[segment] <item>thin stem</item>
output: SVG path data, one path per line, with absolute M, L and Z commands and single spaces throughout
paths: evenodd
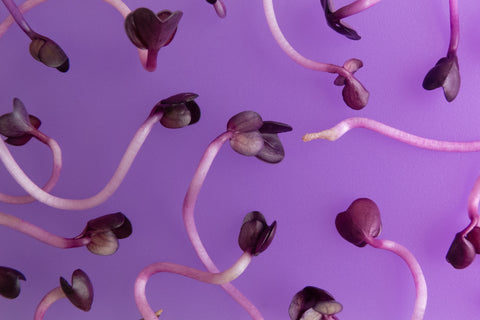
M 423 319 L 427 302 L 427 288 L 425 278 L 418 262 L 411 252 L 406 248 L 399 244 L 389 240 L 382 240 L 371 237 L 367 239 L 367 243 L 376 248 L 390 251 L 401 257 L 406 263 L 412 274 L 414 280 L 416 291 L 416 296 L 414 308 L 411 320 L 419 320 Z
M 465 229 L 461 231 L 461 236 L 464 237 L 475 227 L 479 224 L 480 216 L 478 212 L 480 200 L 480 176 L 475 182 L 474 186 L 471 191 L 468 198 L 468 214 L 470 221 L 469 225 Z
M 3 141 L 0 141 L 0 159 L 4 164 L 7 169 L 12 176 L 22 188 L 38 201 L 55 208 L 70 210 L 82 210 L 94 207 L 104 202 L 117 190 L 131 166 L 137 154 L 150 132 L 154 124 L 160 120 L 163 114 L 161 113 L 155 113 L 149 116 L 135 134 L 110 181 L 105 186 L 102 190 L 92 197 L 83 199 L 67 199 L 54 196 L 38 187 L 23 171 L 14 160 L 10 152 Z
M 186 194 L 183 205 L 183 218 L 187 233 L 194 248 L 197 254 L 209 272 L 218 273 L 219 271 L 209 256 L 201 240 L 196 227 L 194 216 L 194 210 L 197 199 L 202 186 L 213 161 L 223 144 L 232 137 L 232 133 L 228 131 L 219 136 L 210 143 L 201 159 L 199 164 L 195 172 Z M 221 285 L 225 291 L 231 295 L 250 315 L 254 319 L 259 320 L 264 318 L 256 307 L 236 288 L 230 283 L 226 283 Z
M 417 136 L 389 126 L 371 119 L 359 117 L 353 117 L 351 118 L 347 118 L 331 128 L 317 133 L 311 133 L 303 135 L 303 141 L 307 142 L 316 139 L 324 139 L 334 141 L 338 139 L 350 130 L 356 128 L 363 128 L 368 129 L 386 136 L 413 146 L 429 150 L 449 152 L 473 152 L 480 151 L 480 141 L 459 142 L 451 141 L 445 141 L 429 139 Z
M 46 294 L 42 300 L 40 302 L 36 309 L 34 317 L 34 320 L 42 320 L 47 310 L 52 304 L 58 300 L 66 297 L 65 294 L 61 288 L 62 287 L 57 287 Z
M 158 315 L 152 310 L 147 301 L 145 290 L 147 282 L 152 275 L 162 272 L 174 273 L 200 281 L 212 284 L 224 284 L 232 281 L 242 274 L 251 262 L 252 255 L 247 252 L 242 255 L 232 267 L 220 273 L 221 272 L 212 273 L 199 270 L 189 267 L 173 263 L 163 262 L 154 263 L 144 268 L 140 273 L 135 281 L 134 292 L 135 300 L 138 308 L 144 320 L 154 320 L 158 319 Z
M 342 7 L 337 10 L 335 10 L 333 14 L 336 18 L 340 20 L 342 19 L 359 13 L 380 2 L 382 0 L 357 0 L 355 1 Z
M 47 136 L 43 133 L 35 129 L 32 133 L 39 141 L 47 145 L 51 149 L 53 156 L 53 166 L 52 173 L 49 179 L 42 189 L 46 192 L 51 191 L 58 181 L 60 174 L 62 166 L 62 156 L 61 149 L 57 142 L 53 139 Z M 16 204 L 23 204 L 30 203 L 36 200 L 30 195 L 18 196 L 13 196 L 0 193 L 0 201 L 5 203 Z
M 67 239 L 53 234 L 42 229 L 37 226 L 30 223 L 14 216 L 4 213 L 0 212 L 0 225 L 5 226 L 23 233 L 49 245 L 59 248 L 63 249 L 81 247 L 87 245 L 91 240 L 87 238 L 73 239 Z
M 218 16 L 218 17 L 223 18 L 227 17 L 226 16 L 226 7 L 223 1 L 224 0 L 217 0 L 213 5 L 216 12 Z
M 458 4 L 457 0 L 449 0 L 450 16 L 450 42 L 448 52 L 448 54 L 456 54 L 459 42 L 459 23 Z
M 21 12 L 14 2 L 13 0 L 2 0 L 4 4 L 5 5 L 15 21 L 19 26 L 27 35 L 28 37 L 32 39 L 36 34 L 28 24 L 24 18 Z
M 286 39 L 281 30 L 278 24 L 275 14 L 272 0 L 263 0 L 265 14 L 267 22 L 272 33 L 274 38 L 283 51 L 293 60 L 297 63 L 304 67 L 309 69 L 331 73 L 335 73 L 340 75 L 346 78 L 350 78 L 352 75 L 349 71 L 342 67 L 336 65 L 318 62 L 308 59 L 304 57 L 293 48 Z

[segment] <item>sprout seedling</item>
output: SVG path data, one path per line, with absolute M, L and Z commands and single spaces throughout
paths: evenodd
M 322 289 L 316 287 L 308 286 L 296 293 L 291 302 L 288 312 L 291 320 L 339 320 L 335 315 L 343 310 L 343 306 L 333 298 L 331 294 Z
M 163 100 L 154 106 L 149 116 L 137 131 L 126 150 L 116 170 L 111 178 L 104 188 L 95 195 L 91 197 L 83 199 L 67 199 L 58 197 L 51 194 L 37 186 L 23 171 L 16 162 L 3 141 L 0 141 L 0 158 L 9 172 L 24 190 L 37 200 L 54 208 L 70 210 L 82 210 L 94 207 L 106 201 L 118 188 L 126 175 L 139 151 L 149 134 L 155 123 L 159 122 L 168 128 L 177 128 L 187 126 L 197 122 L 200 117 L 200 109 L 194 100 L 198 95 L 191 93 L 181 93 Z
M 267 22 L 275 40 L 283 51 L 293 60 L 297 63 L 306 68 L 319 71 L 337 74 L 338 76 L 334 82 L 334 85 L 343 86 L 342 95 L 345 103 L 351 108 L 355 110 L 363 109 L 367 105 L 369 97 L 369 93 L 359 80 L 354 77 L 354 73 L 364 64 L 358 59 L 350 59 L 345 62 L 344 66 L 340 66 L 313 61 L 304 57 L 292 47 L 283 34 L 278 24 L 275 14 L 272 0 L 263 0 L 265 14 Z
M 59 178 L 62 165 L 62 157 L 61 150 L 57 142 L 40 131 L 39 129 L 41 122 L 36 116 L 29 115 L 22 101 L 18 98 L 14 98 L 13 103 L 13 111 L 9 113 L 0 116 L 0 135 L 6 137 L 4 142 L 10 145 L 17 146 L 21 146 L 26 144 L 33 137 L 45 144 L 51 149 L 53 156 L 53 167 L 51 176 L 43 188 L 44 192 L 49 192 L 55 185 Z M 23 196 L 11 196 L 0 193 L 0 201 L 15 204 L 23 204 L 32 202 L 36 199 L 29 195 Z
M 461 81 L 460 77 L 458 60 L 457 56 L 457 52 L 459 40 L 459 26 L 458 5 L 457 0 L 449 0 L 450 14 L 450 42 L 446 57 L 441 58 L 431 70 L 426 75 L 423 82 L 423 88 L 427 90 L 432 90 L 441 87 L 443 88 L 445 97 L 448 102 L 454 101 L 459 91 Z
M 156 14 L 149 9 L 145 8 L 138 8 L 130 13 L 126 16 L 124 24 L 127 35 L 131 42 L 139 49 L 146 49 L 148 52 L 146 64 L 146 69 L 153 72 L 156 68 L 158 51 L 163 47 L 167 46 L 173 39 L 177 30 L 178 25 L 183 14 L 181 11 L 177 11 L 173 12 L 168 10 L 162 10 Z
M 335 223 L 337 230 L 342 237 L 349 242 L 359 247 L 363 247 L 368 244 L 376 248 L 388 250 L 396 254 L 405 261 L 412 274 L 416 289 L 416 297 L 414 309 L 411 320 L 419 320 L 423 319 L 426 307 L 427 299 L 427 289 L 425 279 L 419 263 L 408 249 L 395 242 L 376 238 L 381 233 L 381 221 L 380 212 L 376 204 L 371 200 L 367 198 L 358 198 L 345 211 L 338 214 L 336 218 Z
M 92 283 L 86 273 L 82 269 L 77 269 L 72 274 L 71 285 L 62 277 L 60 277 L 60 286 L 52 290 L 46 294 L 37 307 L 34 317 L 34 320 L 42 320 L 49 307 L 56 301 L 66 297 L 75 306 L 81 310 L 86 311 L 90 311 L 93 300 L 93 296 L 94 296 Z
M 278 137 L 278 133 L 291 131 L 293 129 L 289 125 L 277 122 L 263 121 L 258 113 L 251 111 L 244 111 L 230 118 L 227 124 L 227 131 L 223 133 L 211 142 L 204 153 L 196 170 L 187 191 L 183 204 L 183 220 L 190 240 L 197 254 L 208 271 L 212 273 L 218 273 L 219 270 L 209 256 L 201 240 L 197 230 L 194 215 L 195 204 L 207 174 L 212 164 L 222 145 L 229 140 L 232 147 L 235 151 L 243 155 L 250 156 L 254 156 L 263 161 L 269 163 L 279 163 L 284 157 L 284 150 Z M 231 284 L 227 283 L 221 285 L 250 315 L 254 319 L 264 319 L 258 309 Z
M 47 66 L 55 68 L 63 73 L 69 70 L 69 60 L 67 56 L 60 46 L 50 39 L 33 31 L 25 19 L 13 0 L 2 0 L 5 5 L 17 24 L 27 35 L 31 39 L 31 43 L 29 49 L 30 52 L 33 57 Z
M 20 272 L 12 268 L 0 266 L 0 295 L 8 299 L 14 299 L 18 297 L 20 293 L 20 280 L 26 281 L 25 276 Z
M 266 223 L 264 216 L 258 210 L 247 214 L 243 221 L 239 236 L 239 246 L 244 252 L 234 265 L 222 272 L 208 272 L 202 271 L 189 267 L 173 263 L 165 262 L 160 262 L 149 265 L 142 270 L 135 281 L 134 295 L 137 306 L 144 320 L 154 320 L 158 319 L 159 314 L 153 311 L 147 302 L 145 290 L 149 278 L 156 273 L 165 272 L 178 274 L 199 281 L 212 284 L 223 285 L 228 284 L 242 274 L 251 262 L 252 258 L 265 250 L 273 240 L 276 228 L 276 221 L 270 227 Z

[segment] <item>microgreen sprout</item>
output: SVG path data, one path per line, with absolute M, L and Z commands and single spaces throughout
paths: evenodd
M 343 67 L 331 64 L 314 61 L 304 57 L 292 47 L 283 34 L 278 24 L 275 14 L 272 0 L 263 0 L 264 9 L 267 22 L 275 40 L 283 51 L 293 60 L 297 63 L 306 68 L 319 71 L 337 74 L 338 76 L 334 82 L 334 85 L 343 86 L 342 95 L 345 103 L 351 108 L 355 110 L 359 110 L 365 107 L 368 102 L 369 93 L 363 85 L 354 77 L 354 73 L 364 64 L 358 59 L 350 59 L 345 62 Z
M 145 288 L 149 278 L 154 274 L 162 272 L 167 272 L 182 275 L 200 281 L 212 284 L 226 285 L 235 279 L 243 273 L 250 263 L 253 257 L 264 251 L 271 243 L 275 234 L 276 228 L 276 221 L 270 227 L 266 223 L 264 216 L 258 210 L 247 214 L 243 221 L 239 236 L 239 246 L 244 252 L 232 267 L 222 272 L 207 272 L 177 264 L 166 262 L 160 262 L 152 264 L 143 269 L 136 279 L 134 293 L 137 306 L 144 320 L 154 320 L 158 318 L 159 314 L 154 312 L 149 305 L 146 298 Z
M 411 320 L 419 320 L 423 319 L 426 307 L 427 299 L 427 288 L 424 276 L 419 263 L 408 249 L 395 242 L 376 238 L 381 233 L 381 221 L 380 212 L 376 204 L 371 200 L 367 198 L 358 198 L 345 211 L 338 214 L 336 218 L 335 223 L 337 230 L 344 239 L 359 247 L 363 247 L 367 244 L 379 249 L 384 249 L 393 252 L 403 259 L 412 273 L 416 289 L 416 297 L 414 309 Z
M 20 280 L 26 280 L 25 276 L 20 272 L 12 268 L 0 266 L 0 295 L 6 298 L 10 299 L 14 299 L 18 297 L 20 293 Z
M 343 310 L 343 306 L 333 298 L 331 294 L 322 289 L 316 287 L 308 286 L 296 293 L 291 302 L 288 312 L 291 320 L 339 320 L 335 315 Z
M 173 39 L 177 30 L 178 25 L 183 14 L 181 11 L 177 11 L 173 12 L 168 10 L 162 10 L 156 14 L 149 9 L 145 8 L 138 8 L 130 13 L 126 16 L 124 24 L 127 35 L 130 40 L 137 48 L 148 50 L 148 55 L 146 63 L 146 69 L 153 72 L 156 68 L 158 51 L 163 47 L 167 46 Z
M 423 88 L 427 90 L 432 90 L 441 87 L 443 88 L 445 97 L 448 102 L 454 101 L 459 91 L 461 82 L 457 54 L 459 39 L 459 26 L 458 5 L 457 0 L 449 0 L 450 14 L 450 43 L 446 57 L 441 58 L 432 69 L 428 72 L 423 81 Z
M 5 136 L 5 143 L 16 146 L 21 146 L 27 143 L 33 137 L 45 144 L 51 149 L 53 156 L 53 168 L 51 176 L 49 180 L 42 189 L 48 193 L 55 185 L 59 178 L 62 165 L 62 157 L 61 150 L 57 142 L 37 129 L 41 126 L 41 121 L 33 115 L 29 115 L 24 105 L 20 99 L 16 98 L 13 101 L 13 111 L 9 113 L 0 116 L 0 135 Z M 11 196 L 0 193 L 0 201 L 15 204 L 23 204 L 35 201 L 35 199 L 29 195 L 25 196 Z
M 37 307 L 34 317 L 34 320 L 42 320 L 48 308 L 56 301 L 65 297 L 76 307 L 84 311 L 90 311 L 94 296 L 92 283 L 86 273 L 82 269 L 77 269 L 72 274 L 71 285 L 62 277 L 60 277 L 60 286 L 52 290 L 46 294 Z
M 47 66 L 55 68 L 63 73 L 69 70 L 69 61 L 67 56 L 60 46 L 50 39 L 33 31 L 32 29 L 26 21 L 21 12 L 13 0 L 2 0 L 16 22 L 32 41 L 29 48 L 30 53 L 34 58 Z
M 23 171 L 18 165 L 3 141 L 0 141 L 0 158 L 9 172 L 24 190 L 28 192 L 35 199 L 54 208 L 72 210 L 82 210 L 94 207 L 106 201 L 118 188 L 126 175 L 139 151 L 149 134 L 154 124 L 159 122 L 168 128 L 176 128 L 185 126 L 198 122 L 200 115 L 200 110 L 198 106 L 193 100 L 198 96 L 193 93 L 181 93 L 161 101 L 154 106 L 149 116 L 137 131 L 124 154 L 114 174 L 104 188 L 95 195 L 91 197 L 83 199 L 66 199 L 55 196 L 38 187 Z M 161 122 L 165 113 L 167 119 Z
M 476 254 L 480 253 L 480 229 L 478 225 L 480 218 L 478 211 L 480 199 L 480 178 L 477 179 L 468 197 L 468 215 L 470 220 L 470 224 L 460 232 L 456 234 L 446 256 L 447 261 L 456 269 L 463 269 L 470 265 L 473 261 Z
M 0 212 L 0 225 L 6 226 L 30 236 L 49 245 L 63 249 L 80 247 L 85 246 L 91 252 L 98 255 L 110 255 L 116 252 L 119 245 L 117 240 L 127 238 L 132 232 L 132 227 L 130 222 L 126 216 L 120 212 L 106 215 L 97 218 L 89 221 L 81 234 L 73 238 L 64 238 L 53 234 L 42 229 L 37 226 L 14 216 Z
M 255 156 L 261 160 L 270 163 L 279 163 L 284 156 L 283 148 L 277 136 L 278 133 L 291 131 L 292 129 L 289 125 L 277 122 L 263 121 L 261 117 L 256 112 L 250 111 L 244 111 L 232 117 L 227 124 L 227 131 L 220 135 L 210 143 L 203 155 L 193 177 L 186 194 L 183 205 L 183 220 L 190 240 L 197 254 L 202 262 L 209 272 L 218 274 L 219 270 L 208 255 L 207 251 L 202 242 L 198 233 L 194 217 L 194 210 L 197 199 L 207 174 L 212 164 L 222 145 L 228 140 L 234 150 L 241 154 L 249 156 Z M 254 319 L 263 319 L 263 317 L 256 307 L 239 291 L 231 283 L 222 284 L 222 286 L 250 315 Z M 275 145 L 280 145 L 272 147 L 263 135 L 268 131 L 270 135 L 274 135 Z M 275 223 L 264 232 L 273 235 Z M 267 158 L 264 152 L 270 154 Z
M 226 14 L 226 7 L 223 1 L 224 0 L 205 0 L 209 3 L 212 4 L 216 13 L 218 17 L 223 18 L 225 18 Z

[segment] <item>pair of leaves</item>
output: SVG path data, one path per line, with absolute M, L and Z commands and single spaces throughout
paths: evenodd
M 333 7 L 332 0 L 321 0 L 321 4 L 328 24 L 333 30 L 342 35 L 352 40 L 360 40 L 361 38 L 356 31 L 347 24 L 343 22 L 335 16 Z
M 30 54 L 32 55 L 34 59 L 41 62 L 47 66 L 55 68 L 61 72 L 67 72 L 69 68 L 69 61 L 68 57 L 59 45 L 52 40 L 48 38 L 37 33 L 30 39 L 32 40 L 29 47 Z
M 326 291 L 316 287 L 308 286 L 296 293 L 292 300 L 289 309 L 289 315 L 291 320 L 313 320 L 332 319 L 333 315 L 343 310 L 343 306 L 338 302 Z
M 464 237 L 463 232 L 457 233 L 446 255 L 446 259 L 454 268 L 458 269 L 462 269 L 468 267 L 474 260 L 476 254 L 480 254 L 480 228 L 476 226 Z
M 84 311 L 89 311 L 93 302 L 93 298 L 94 296 L 92 283 L 86 273 L 82 269 L 77 269 L 72 273 L 71 286 L 62 276 L 60 279 L 60 286 L 65 295 L 73 305 L 80 309 Z
M 240 248 L 245 252 L 249 252 L 255 256 L 266 250 L 272 242 L 276 232 L 277 222 L 275 221 L 269 226 L 266 222 L 266 220 L 262 213 L 254 210 L 246 215 L 243 221 L 238 240 Z
M 342 93 L 343 99 L 346 104 L 351 108 L 355 110 L 361 110 L 367 105 L 369 97 L 369 93 L 363 85 L 354 76 L 355 72 L 363 66 L 363 62 L 359 59 L 353 58 L 348 60 L 344 63 L 343 68 L 349 72 L 350 76 L 346 78 L 344 76 L 338 75 L 334 82 L 335 85 L 340 86 L 344 86 Z
M 6 137 L 5 142 L 12 145 L 19 146 L 26 144 L 32 137 L 32 132 L 40 127 L 41 122 L 36 116 L 29 115 L 22 101 L 18 98 L 14 98 L 13 103 L 13 112 L 0 116 L 0 134 Z
M 4 297 L 9 299 L 13 299 L 19 296 L 20 292 L 20 280 L 26 281 L 25 276 L 20 272 L 12 268 L 0 266 L 0 295 Z
M 201 113 L 199 106 L 194 100 L 198 97 L 198 94 L 192 93 L 179 93 L 163 100 L 162 100 L 154 107 L 153 112 L 162 112 L 163 115 L 159 122 L 166 128 L 180 128 L 197 123 L 200 119 Z
M 243 155 L 250 156 L 255 156 L 259 159 L 268 163 L 278 163 L 283 160 L 285 154 L 283 146 L 277 134 L 291 131 L 292 127 L 284 123 L 269 121 L 263 121 L 259 114 L 253 111 L 244 111 L 230 118 L 227 124 L 227 130 L 233 132 L 233 136 L 230 141 L 230 144 L 235 151 Z
M 440 59 L 433 68 L 429 71 L 425 77 L 422 85 L 424 89 L 428 90 L 432 90 L 441 87 L 443 88 L 445 97 L 448 102 L 453 101 L 456 97 L 459 91 L 461 81 L 460 77 L 458 59 L 456 53 L 450 53 L 445 57 Z

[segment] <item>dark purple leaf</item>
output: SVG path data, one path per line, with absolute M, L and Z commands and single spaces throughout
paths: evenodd
M 262 135 L 264 142 L 262 149 L 255 155 L 257 158 L 268 163 L 272 163 L 273 164 L 278 163 L 282 161 L 285 155 L 284 149 L 282 144 L 277 134 L 272 134 L 262 133 Z
M 52 40 L 46 37 L 39 34 L 35 34 L 29 47 L 29 51 L 34 58 L 49 67 L 53 67 L 62 72 L 68 71 L 69 67 L 69 61 L 68 57 L 59 45 Z
M 194 93 L 181 93 L 176 95 L 175 95 L 161 101 L 156 105 L 157 112 L 161 110 L 164 113 L 159 123 L 168 128 L 181 128 L 195 123 L 199 121 L 201 114 L 199 105 L 193 100 L 199 96 Z
M 480 228 L 477 226 L 476 226 L 466 235 L 466 239 L 470 242 L 471 242 L 475 249 L 476 254 L 480 254 Z
M 263 121 L 260 115 L 253 111 L 243 111 L 230 118 L 227 124 L 227 130 L 235 132 L 246 132 L 259 130 L 263 126 Z
M 343 100 L 349 107 L 355 110 L 361 110 L 367 105 L 369 97 L 369 93 L 367 89 L 353 76 L 349 78 L 344 79 L 345 85 L 342 91 Z
M 168 10 L 164 10 L 156 14 L 149 9 L 145 8 L 138 8 L 127 15 L 124 25 L 127 35 L 133 44 L 140 49 L 147 49 L 156 52 L 162 47 L 167 46 L 172 41 L 183 13 L 179 11 L 172 12 Z
M 321 4 L 324 10 L 325 16 L 328 24 L 333 30 L 342 35 L 343 35 L 352 40 L 360 40 L 361 38 L 356 31 L 347 24 L 343 22 L 335 17 L 334 12 L 333 6 L 330 0 L 321 0 Z
M 263 121 L 263 123 L 259 130 L 262 133 L 275 134 L 287 132 L 292 131 L 292 127 L 287 124 L 282 123 L 273 121 Z
M 94 293 L 93 292 L 93 287 L 90 280 L 84 271 L 78 269 L 73 272 L 71 281 L 73 285 L 70 285 L 62 276 L 60 279 L 60 285 L 67 298 L 78 308 L 84 311 L 90 311 L 93 300 Z
M 18 146 L 25 144 L 32 138 L 31 132 L 39 128 L 41 123 L 39 119 L 36 117 L 28 115 L 26 108 L 20 99 L 14 97 L 13 104 L 13 112 L 0 116 L 0 134 L 8 138 L 4 141 L 7 143 Z
M 233 149 L 237 152 L 243 155 L 248 156 L 254 156 L 258 154 L 262 149 L 264 145 L 264 140 L 261 133 L 257 129 L 256 131 L 242 132 L 234 134 L 230 140 L 230 144 Z
M 346 211 L 338 214 L 335 221 L 337 230 L 344 239 L 359 247 L 364 247 L 367 243 L 367 239 L 370 237 L 377 237 L 381 231 L 381 219 L 379 210 L 376 204 L 372 200 L 365 198 L 361 198 L 356 200 L 348 207 Z
M 243 221 L 238 240 L 240 248 L 245 252 L 249 252 L 254 255 L 257 255 L 266 250 L 273 240 L 274 236 L 275 236 L 277 224 L 275 220 L 269 227 L 263 215 L 259 211 L 254 211 L 247 214 Z
M 213 5 L 214 4 L 218 1 L 216 0 L 206 0 L 207 2 Z
M 0 266 L 0 295 L 4 297 L 9 299 L 13 299 L 19 296 L 20 292 L 20 284 L 19 280 L 26 280 L 25 276 L 20 272 L 12 268 Z
M 424 89 L 428 90 L 432 90 L 441 87 L 443 87 L 445 97 L 448 102 L 453 101 L 457 95 L 459 91 L 461 81 L 460 76 L 459 70 L 458 59 L 455 53 L 450 53 L 445 57 L 440 59 L 433 68 L 429 71 L 425 77 L 422 85 Z
M 476 252 L 474 247 L 472 243 L 463 237 L 461 233 L 457 233 L 446 255 L 446 259 L 453 267 L 457 269 L 461 269 L 465 268 L 470 265 L 473 261 L 475 257 Z
M 322 315 L 332 315 L 342 311 L 343 307 L 339 302 L 335 301 L 333 297 L 326 291 L 312 286 L 307 286 L 295 295 L 292 300 L 289 309 L 289 315 L 291 320 L 298 320 L 323 319 Z

